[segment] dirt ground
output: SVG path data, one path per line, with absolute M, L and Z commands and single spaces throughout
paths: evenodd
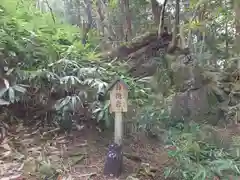
M 16 133 L 8 136 L 1 145 L 0 152 L 0 180 L 6 180 L 10 179 L 21 180 L 25 179 L 30 180 L 43 179 L 42 174 L 51 174 L 49 169 L 54 169 L 64 176 L 58 176 L 58 180 L 62 180 L 66 179 L 71 180 L 109 180 L 112 178 L 103 176 L 103 169 L 108 145 L 112 142 L 113 134 L 109 132 L 101 132 L 91 129 L 84 129 L 80 131 L 73 132 L 71 137 L 59 136 L 55 136 L 56 132 L 48 133 L 44 136 L 40 135 L 39 130 L 27 130 L 23 127 L 18 129 Z M 166 153 L 161 145 L 159 141 L 147 139 L 145 136 L 140 134 L 124 139 L 123 147 L 124 157 L 124 170 L 122 174 L 118 179 L 123 180 L 132 175 L 134 178 L 134 175 L 138 174 L 138 179 L 150 180 L 159 180 L 164 179 L 163 176 L 164 167 L 169 163 L 168 158 Z M 150 168 L 151 166 L 155 172 L 151 174 L 143 171 L 142 176 L 139 175 L 138 171 L 142 166 Z

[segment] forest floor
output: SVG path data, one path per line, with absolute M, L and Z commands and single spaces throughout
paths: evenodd
M 47 174 L 51 175 L 56 170 L 66 175 L 56 178 L 59 180 L 70 180 L 74 179 L 79 180 L 109 180 L 112 179 L 103 175 L 103 169 L 108 145 L 112 142 L 113 134 L 109 132 L 98 132 L 97 130 L 89 129 L 84 129 L 80 131 L 72 133 L 71 137 L 57 136 L 55 132 L 50 132 L 43 136 L 40 135 L 39 130 L 27 129 L 22 126 L 18 127 L 15 134 L 7 137 L 0 147 L 0 180 L 21 180 L 25 179 L 29 180 L 44 179 L 40 177 Z M 125 180 L 128 176 L 139 174 L 139 169 L 144 165 L 152 168 L 156 171 L 153 175 L 146 172 L 141 171 L 143 175 L 136 179 L 152 180 L 156 179 L 157 180 L 164 179 L 163 174 L 164 168 L 169 162 L 167 154 L 159 141 L 146 138 L 144 135 L 137 135 L 124 139 L 123 147 L 123 151 L 126 155 L 124 157 L 124 170 L 119 180 Z

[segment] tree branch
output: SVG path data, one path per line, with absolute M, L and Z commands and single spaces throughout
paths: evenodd
M 45 0 L 46 5 L 47 3 L 48 8 L 50 11 L 52 18 L 53 22 L 56 23 L 55 17 L 53 11 L 53 10 L 50 5 L 48 1 L 49 0 Z

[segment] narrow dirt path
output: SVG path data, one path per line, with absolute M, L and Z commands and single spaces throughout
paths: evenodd
M 22 179 L 32 180 L 41 179 L 42 175 L 53 168 L 66 175 L 71 175 L 71 179 L 82 180 L 109 180 L 111 179 L 103 176 L 103 168 L 108 145 L 112 142 L 112 133 L 100 133 L 94 130 L 86 129 L 80 132 L 74 132 L 70 138 L 54 136 L 42 137 L 36 132 L 30 132 L 23 129 L 14 137 L 9 137 L 0 150 L 0 162 L 1 160 L 0 169 L 1 169 L 0 180 L 12 176 L 12 179 Z M 151 180 L 158 180 L 163 179 L 163 172 L 165 164 L 169 161 L 166 153 L 161 145 L 158 141 L 150 140 L 143 136 L 136 136 L 134 137 L 124 139 L 123 150 L 126 155 L 124 157 L 124 170 L 119 180 L 125 180 L 128 176 L 136 174 L 145 162 L 145 166 L 152 166 L 156 171 L 153 178 L 152 176 L 142 176 L 138 179 Z M 39 165 L 39 161 L 41 165 L 49 163 L 48 168 Z M 143 172 L 142 175 L 146 175 L 148 174 Z M 9 148 L 5 147 L 9 144 Z
M 142 177 L 138 179 L 150 180 L 155 179 L 157 180 L 162 179 L 163 175 L 164 167 L 168 162 L 168 158 L 167 154 L 159 142 L 155 140 L 151 140 L 141 135 L 130 138 L 124 139 L 123 147 L 124 157 L 124 170 L 119 180 L 125 180 L 129 175 L 137 173 L 142 163 L 148 164 L 156 169 L 155 177 Z M 104 177 L 102 172 L 103 172 L 105 157 L 107 150 L 108 145 L 112 142 L 112 137 L 111 133 L 100 133 L 96 132 L 86 133 L 87 132 L 76 133 L 73 142 L 68 145 L 69 149 L 69 156 L 71 156 L 71 153 L 76 153 L 76 151 L 83 152 L 87 154 L 86 159 L 83 160 L 85 161 L 74 166 L 75 173 L 76 174 L 72 173 L 73 177 L 80 178 L 76 175 L 82 176 L 82 180 L 90 178 L 89 177 L 83 178 L 82 174 L 87 174 L 85 175 L 95 174 L 89 179 L 97 180 L 109 180 L 109 177 Z

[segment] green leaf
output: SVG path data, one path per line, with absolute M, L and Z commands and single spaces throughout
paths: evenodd
M 94 110 L 93 113 L 94 114 L 102 110 L 101 108 L 98 108 Z
M 65 106 L 70 102 L 71 98 L 70 96 L 65 97 L 67 98 L 63 98 L 59 100 L 58 100 L 54 106 L 56 110 L 60 110 L 61 109 Z
M 76 61 L 65 59 L 60 59 L 60 60 L 54 63 L 49 64 L 48 66 L 51 67 L 55 65 L 61 64 L 64 65 L 73 65 L 71 66 L 75 67 L 79 69 L 80 67 L 77 63 Z
M 0 106 L 3 105 L 9 105 L 11 103 L 2 99 L 0 99 Z
M 14 103 L 15 99 L 15 92 L 13 88 L 11 86 L 8 91 L 9 97 L 10 102 L 13 103 Z
M 9 89 L 7 88 L 2 88 L 4 89 L 0 90 L 0 97 L 4 96 L 5 92 Z
M 240 171 L 237 165 L 234 165 L 234 168 L 239 176 L 240 172 Z
M 205 168 L 201 167 L 199 171 L 198 169 L 198 173 L 194 176 L 193 180 L 205 180 L 206 178 L 206 172 Z
M 14 89 L 19 92 L 24 93 L 26 92 L 26 88 L 22 87 L 18 85 L 14 85 L 16 86 L 13 86 L 13 90 Z
M 167 167 L 164 172 L 164 177 L 166 178 L 170 177 L 170 176 L 172 172 L 172 167 Z
M 77 81 L 79 84 L 82 84 L 82 80 L 81 82 L 77 77 L 73 76 L 66 76 L 61 78 L 60 79 L 60 83 L 62 84 L 66 84 L 70 82 L 71 86 L 72 85 L 76 84 Z
M 104 113 L 104 119 L 106 127 L 109 128 L 111 124 L 111 120 L 110 122 L 111 118 L 110 120 L 108 110 L 105 110 Z
M 9 69 L 6 73 L 6 75 L 10 76 L 9 75 L 14 71 L 14 68 Z
M 103 109 L 106 110 L 109 108 L 110 104 L 110 100 L 106 101 L 106 102 Z
M 77 100 L 75 96 L 73 97 L 71 97 L 71 101 L 73 103 L 71 103 L 73 111 L 75 109 L 77 102 Z
M 81 97 L 76 96 L 72 96 L 71 99 L 71 105 L 73 110 L 75 110 L 78 102 L 80 102 L 82 105 L 82 102 L 80 98 Z
M 233 162 L 230 160 L 226 160 L 222 159 L 220 160 L 216 160 L 212 161 L 212 162 L 211 164 L 215 167 L 218 174 L 218 175 L 222 176 L 222 171 L 225 170 L 232 169 Z
M 97 118 L 97 122 L 98 122 L 103 119 L 104 115 L 104 111 L 103 110 L 99 112 Z
M 9 81 L 7 79 L 3 79 L 5 87 L 8 89 L 10 86 Z

